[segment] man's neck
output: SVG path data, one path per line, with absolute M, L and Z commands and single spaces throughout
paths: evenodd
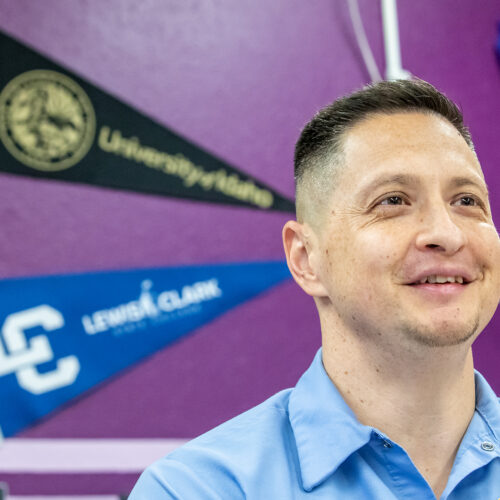
M 429 483 L 438 498 L 445 488 L 458 448 L 473 415 L 475 406 L 475 390 L 472 357 L 470 346 L 428 347 L 409 349 L 379 345 L 361 340 L 359 336 L 349 335 L 323 328 L 323 363 L 328 374 L 360 421 L 381 431 L 406 450 L 416 467 Z

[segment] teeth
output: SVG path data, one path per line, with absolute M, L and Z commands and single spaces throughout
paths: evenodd
M 452 283 L 458 283 L 463 284 L 463 277 L 459 276 L 446 276 L 434 275 L 430 275 L 426 277 L 425 277 L 420 280 L 420 284 L 428 283 L 432 284 L 439 283 L 437 284 Z

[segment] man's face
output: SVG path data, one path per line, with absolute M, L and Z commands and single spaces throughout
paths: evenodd
M 405 339 L 425 345 L 452 345 L 470 340 L 485 327 L 498 305 L 500 296 L 500 241 L 491 217 L 486 187 L 478 161 L 456 129 L 444 119 L 419 113 L 400 113 L 391 115 L 375 115 L 356 125 L 344 138 L 344 163 L 328 205 L 324 207 L 322 223 L 317 231 L 316 267 L 326 295 L 320 298 L 349 330 L 378 338 Z

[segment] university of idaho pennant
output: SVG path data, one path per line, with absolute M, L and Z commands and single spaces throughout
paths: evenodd
M 0 32 L 0 163 L 0 171 L 35 177 L 68 181 L 194 200 L 250 207 L 263 210 L 294 211 L 294 203 L 269 187 L 162 126 L 115 98 L 31 49 Z

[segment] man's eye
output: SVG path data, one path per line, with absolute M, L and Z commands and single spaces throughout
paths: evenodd
M 456 204 L 464 206 L 478 206 L 479 204 L 477 200 L 474 197 L 470 196 L 462 196 L 454 203 Z
M 404 201 L 402 197 L 400 196 L 389 196 L 381 201 L 379 205 L 403 205 Z

